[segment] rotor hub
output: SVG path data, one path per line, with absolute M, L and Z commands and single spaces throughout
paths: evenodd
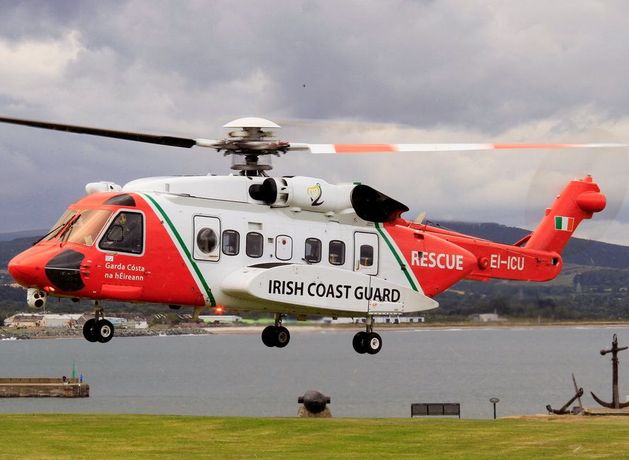
M 229 129 L 236 128 L 228 133 L 228 137 L 214 144 L 214 148 L 219 151 L 224 151 L 224 155 L 232 155 L 231 169 L 238 171 L 243 175 L 253 176 L 257 175 L 264 176 L 265 172 L 272 169 L 271 155 L 279 156 L 280 153 L 286 153 L 290 145 L 286 142 L 273 139 L 273 133 L 267 128 L 280 128 L 280 126 L 269 120 L 261 118 L 249 117 L 231 121 L 223 126 Z

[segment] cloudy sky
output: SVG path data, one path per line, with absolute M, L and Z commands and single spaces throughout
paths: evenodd
M 221 138 L 225 122 L 245 115 L 273 119 L 284 127 L 276 135 L 292 142 L 629 142 L 629 3 L 622 1 L 557 0 L 553 1 L 307 1 L 303 0 L 251 1 L 32 1 L 0 1 L 0 115 L 187 137 Z M 609 197 L 609 209 L 581 228 L 578 235 L 629 245 L 629 205 L 624 203 L 629 177 L 629 150 L 556 152 L 540 151 L 378 155 L 326 157 L 297 153 L 275 160 L 275 174 L 313 175 L 334 183 L 361 180 L 409 205 L 409 219 L 424 209 L 431 220 L 452 219 L 495 222 L 532 228 L 567 180 L 591 173 Z M 82 196 L 87 182 L 107 179 L 122 184 L 137 177 L 177 174 L 229 173 L 229 161 L 207 149 L 178 149 L 5 125 L 0 127 L 0 190 L 2 195 L 0 232 L 49 227 L 69 204 Z

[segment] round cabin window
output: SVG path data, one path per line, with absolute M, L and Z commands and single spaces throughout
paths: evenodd
M 212 229 L 208 228 L 202 228 L 197 234 L 196 240 L 198 249 L 205 254 L 209 254 L 214 251 L 217 246 L 218 241 L 216 233 Z

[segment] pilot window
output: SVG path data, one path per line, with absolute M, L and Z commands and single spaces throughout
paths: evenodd
M 238 254 L 239 252 L 240 236 L 238 232 L 234 230 L 224 230 L 222 237 L 222 251 L 225 255 L 229 255 L 233 256 Z
M 333 265 L 343 265 L 345 262 L 345 242 L 337 240 L 332 240 L 329 244 L 329 262 Z
M 360 265 L 367 267 L 373 266 L 374 256 L 374 250 L 373 246 L 369 245 L 360 245 Z
M 320 240 L 316 238 L 307 238 L 305 241 L 305 254 L 304 258 L 306 262 L 311 263 L 319 263 L 321 260 L 322 244 Z
M 259 233 L 255 232 L 249 232 L 246 236 L 246 255 L 253 258 L 260 258 L 263 254 L 263 248 L 264 240 L 263 236 Z
M 117 215 L 101 239 L 98 248 L 109 251 L 125 252 L 135 254 L 141 254 L 143 251 L 144 234 L 143 227 L 143 215 L 136 212 L 123 212 Z

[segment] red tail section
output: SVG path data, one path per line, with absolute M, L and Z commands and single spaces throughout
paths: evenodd
M 514 245 L 502 244 L 439 228 L 411 223 L 401 219 L 399 224 L 390 229 L 386 226 L 408 261 L 427 296 L 433 296 L 448 288 L 456 277 L 482 281 L 490 279 L 499 279 L 542 282 L 554 279 L 561 271 L 563 264 L 560 254 L 576 228 L 584 219 L 588 219 L 605 208 L 606 198 L 589 175 L 583 179 L 571 181 L 558 196 L 534 231 Z M 435 270 L 436 263 L 431 262 L 430 257 L 453 258 L 461 262 L 456 264 L 456 269 L 445 270 L 450 278 L 445 277 L 443 270 Z M 450 247 L 436 245 L 439 240 L 450 243 Z M 410 230 L 408 237 L 402 236 L 402 229 Z M 415 255 L 418 259 L 413 262 Z
M 531 249 L 561 253 L 571 236 L 583 219 L 590 219 L 594 213 L 602 211 L 606 205 L 606 199 L 590 176 L 586 176 L 584 179 L 571 181 L 557 197 L 551 207 L 546 210 L 546 214 L 536 229 L 518 245 Z

